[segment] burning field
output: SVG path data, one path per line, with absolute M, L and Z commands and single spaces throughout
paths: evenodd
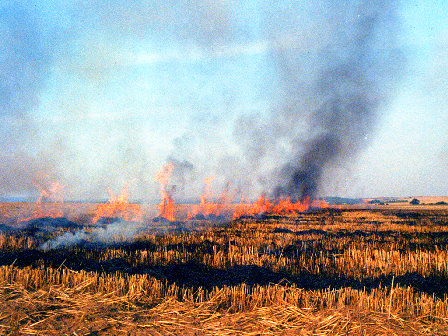
M 444 195 L 448 189 L 447 102 L 447 4 L 418 0 L 411 5 L 401 1 L 242 1 L 38 1 L 1 1 L 0 6 L 0 236 L 0 335 L 444 335 L 448 335 L 448 198 L 401 197 L 345 198 L 394 195 Z
M 229 189 L 215 196 L 211 191 L 211 178 L 205 181 L 204 191 L 197 205 L 176 205 L 168 185 L 172 167 L 169 163 L 156 175 L 160 185 L 161 203 L 157 206 L 129 203 L 126 188 L 118 195 L 111 192 L 107 203 L 66 203 L 58 196 L 61 189 L 58 184 L 49 184 L 36 203 L 2 203 L 0 231 L 0 299 L 3 307 L 0 314 L 0 334 L 55 335 L 105 335 L 125 333 L 135 335 L 383 335 L 445 335 L 448 331 L 448 209 L 436 209 L 423 205 L 418 208 L 358 205 L 332 206 L 321 200 L 259 197 L 255 202 L 237 201 Z

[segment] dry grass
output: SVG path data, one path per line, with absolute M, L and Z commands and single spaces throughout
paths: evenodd
M 15 315 L 12 326 L 3 328 L 5 334 L 12 334 L 19 330 L 19 334 L 38 335 L 108 335 L 113 334 L 144 335 L 446 335 L 446 329 L 434 323 L 423 322 L 418 320 L 405 320 L 397 316 L 387 316 L 386 314 L 358 309 L 343 308 L 339 309 L 328 309 L 316 312 L 294 306 L 269 306 L 242 313 L 218 313 L 205 306 L 199 306 L 190 302 L 166 301 L 150 309 L 143 309 L 136 307 L 122 309 L 112 300 L 101 299 L 98 306 L 98 296 L 75 297 L 71 300 L 61 299 L 62 295 L 57 299 L 58 309 L 53 309 L 54 302 L 40 302 L 38 297 L 35 304 L 21 304 L 22 314 Z M 44 315 L 35 314 L 35 306 L 50 313 Z
M 370 335 L 445 335 L 448 330 L 446 303 L 436 302 L 430 297 L 416 294 L 409 288 L 394 288 L 392 301 L 390 290 L 380 288 L 370 293 L 347 288 L 339 290 L 307 291 L 294 287 L 286 288 L 280 285 L 258 286 L 251 290 L 245 285 L 230 287 L 216 288 L 206 294 L 167 284 L 147 277 L 99 276 L 93 273 L 52 270 L 17 269 L 12 267 L 1 267 L 0 272 L 0 300 L 3 304 L 0 320 L 0 331 L 6 334 L 19 333 L 23 334 L 46 335 L 76 334 L 81 335 L 118 334 L 122 333 L 160 335 L 172 334 L 211 335 Z M 415 312 L 403 312 L 409 302 L 419 305 Z
M 352 209 L 318 211 L 288 217 L 238 220 L 216 227 L 201 221 L 172 224 L 167 234 L 144 233 L 135 238 L 134 242 L 111 245 L 86 245 L 46 252 L 35 249 L 44 241 L 60 233 L 52 233 L 45 237 L 17 232 L 0 235 L 0 334 L 47 335 L 108 335 L 112 334 L 149 335 L 422 335 L 448 335 L 448 210 Z M 95 208 L 89 204 L 81 211 L 74 204 L 66 208 L 67 216 L 81 223 L 92 216 Z M 12 213 L 20 212 L 19 205 L 11 204 Z M 203 229 L 185 232 L 184 228 L 197 226 Z M 146 222 L 147 227 L 161 224 Z M 3 211 L 7 211 L 8 205 L 2 204 Z

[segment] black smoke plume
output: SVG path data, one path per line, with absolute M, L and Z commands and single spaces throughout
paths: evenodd
M 340 165 L 354 159 L 357 153 L 365 146 L 367 138 L 372 132 L 381 107 L 385 104 L 392 93 L 391 87 L 396 78 L 398 66 L 401 59 L 395 43 L 397 24 L 394 1 L 355 1 L 345 2 L 325 1 L 319 3 L 327 14 L 325 23 L 327 28 L 319 30 L 314 35 L 311 45 L 315 48 L 308 53 L 301 51 L 300 55 L 296 55 L 289 49 L 279 48 L 275 54 L 275 58 L 279 66 L 282 84 L 286 93 L 282 115 L 299 118 L 307 114 L 311 133 L 307 138 L 295 138 L 294 142 L 298 148 L 292 159 L 281 168 L 282 182 L 275 189 L 275 196 L 316 197 L 325 171 L 333 165 Z M 312 107 L 312 111 L 303 111 L 308 107 Z

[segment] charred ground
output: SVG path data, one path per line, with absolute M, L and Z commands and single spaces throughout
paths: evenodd
M 43 250 L 41 244 L 66 232 L 76 232 L 80 226 L 89 233 L 98 228 L 88 223 L 88 217 L 82 216 L 22 224 L 11 230 L 12 224 L 4 225 L 0 240 L 0 265 L 4 272 L 29 272 L 30 278 L 23 286 L 33 291 L 61 285 L 63 276 L 95 277 L 95 282 L 89 284 L 89 291 L 95 292 L 95 287 L 105 279 L 116 279 L 117 283 L 126 279 L 137 279 L 141 282 L 157 281 L 164 294 L 156 299 L 151 298 L 151 289 L 141 285 L 142 295 L 131 303 L 150 309 L 170 298 L 180 302 L 209 302 L 216 291 L 225 291 L 225 302 L 214 309 L 221 314 L 225 311 L 244 312 L 267 304 L 265 294 L 257 294 L 260 290 L 289 291 L 279 302 L 295 302 L 294 307 L 319 310 L 332 308 L 360 306 L 383 314 L 391 310 L 400 316 L 425 316 L 442 328 L 440 318 L 448 317 L 448 210 L 432 210 L 423 208 L 415 210 L 391 209 L 328 209 L 308 212 L 286 217 L 276 216 L 248 217 L 216 223 L 205 221 L 162 223 L 150 221 L 141 225 L 147 229 L 139 231 L 133 239 L 116 240 L 108 242 L 82 241 L 72 246 Z M 344 299 L 329 299 L 328 295 L 338 297 L 351 290 Z M 118 222 L 109 221 L 99 225 L 103 228 Z M 245 302 L 235 306 L 235 295 Z M 118 291 L 128 292 L 131 286 L 127 284 Z M 41 273 L 44 280 L 30 280 Z M 298 293 L 306 298 L 292 299 Z M 9 280 L 20 283 L 16 275 Z M 50 274 L 61 280 L 49 280 Z

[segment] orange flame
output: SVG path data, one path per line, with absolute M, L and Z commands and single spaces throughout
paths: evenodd
M 318 208 L 322 209 L 329 208 L 330 206 L 326 201 L 322 199 L 317 199 L 319 200 L 313 200 L 312 204 L 310 205 L 314 208 Z
M 227 189 L 220 194 L 216 203 L 209 201 L 213 196 L 210 190 L 213 177 L 212 175 L 204 180 L 204 191 L 200 198 L 200 205 L 193 205 L 191 211 L 188 215 L 187 219 L 192 219 L 200 215 L 205 217 L 209 217 L 210 215 L 219 216 L 223 208 L 229 203 L 229 199 Z
M 244 216 L 256 216 L 261 214 L 276 215 L 290 215 L 305 211 L 311 208 L 328 208 L 328 203 L 323 200 L 311 200 L 308 196 L 301 201 L 293 202 L 292 203 L 289 197 L 285 199 L 276 200 L 272 201 L 264 195 L 261 195 L 256 201 L 251 204 L 244 206 L 244 204 L 240 203 L 238 211 L 235 212 L 233 216 L 235 219 Z
M 111 190 L 109 190 L 110 198 L 108 202 L 104 204 L 100 204 L 97 209 L 95 216 L 91 222 L 95 223 L 101 218 L 121 218 L 127 221 L 141 221 L 143 216 L 143 212 L 139 204 L 130 204 L 128 201 L 128 196 L 127 189 L 128 188 L 124 187 L 120 195 L 116 196 Z
M 65 187 L 61 184 L 57 182 L 52 182 L 45 186 L 43 184 L 33 180 L 33 184 L 40 189 L 40 194 L 35 204 L 34 210 L 32 215 L 28 217 L 20 219 L 20 222 L 32 220 L 32 219 L 48 217 L 54 218 L 63 217 L 64 215 L 63 211 L 60 208 L 63 202 L 63 191 Z M 45 178 L 48 178 L 47 174 L 42 176 Z
M 236 219 L 242 216 L 253 216 L 261 214 L 270 212 L 272 209 L 274 205 L 263 193 L 256 201 L 251 204 L 247 204 L 245 207 L 243 203 L 243 198 L 239 206 L 240 209 L 234 213 L 233 217 Z
M 158 215 L 155 217 L 161 217 L 166 219 L 170 221 L 175 221 L 174 212 L 174 202 L 170 193 L 167 189 L 172 173 L 173 168 L 173 164 L 171 162 L 162 167 L 162 169 L 156 174 L 156 181 L 160 183 L 160 192 L 162 199 L 161 203 L 158 205 L 159 211 Z

